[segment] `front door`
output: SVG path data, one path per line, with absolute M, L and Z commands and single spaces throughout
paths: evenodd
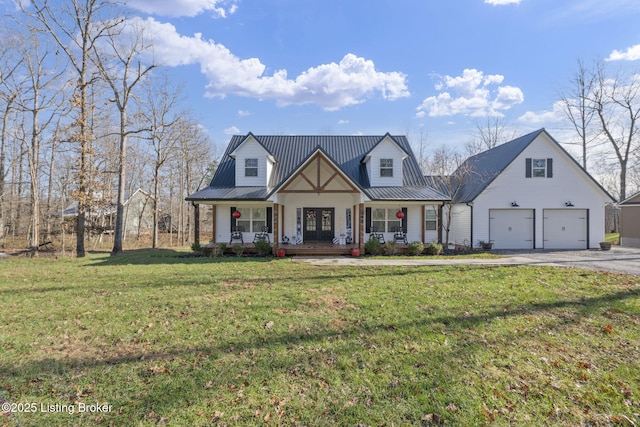
M 329 242 L 333 240 L 334 236 L 334 208 L 304 208 L 304 222 L 303 226 L 304 230 L 304 242 Z

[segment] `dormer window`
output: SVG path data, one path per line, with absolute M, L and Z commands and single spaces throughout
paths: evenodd
M 393 177 L 393 159 L 387 158 L 383 158 L 381 159 L 380 160 L 380 176 L 383 177 Z
M 245 177 L 257 177 L 258 175 L 258 159 L 256 158 L 246 158 L 245 161 Z

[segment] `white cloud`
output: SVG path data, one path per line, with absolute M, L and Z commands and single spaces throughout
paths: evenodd
M 494 6 L 508 5 L 513 4 L 518 4 L 522 1 L 520 0 L 485 0 L 484 3 L 486 4 L 490 4 Z
M 224 128 L 224 133 L 227 135 L 233 135 L 238 134 L 240 133 L 240 129 L 235 126 L 232 126 L 225 129 Z
M 607 61 L 627 60 L 630 61 L 640 60 L 640 44 L 638 44 L 627 48 L 627 50 L 623 52 L 624 51 L 613 50 L 613 51 L 606 60 Z
M 349 122 L 349 120 L 340 120 L 339 119 L 338 124 L 342 125 L 344 124 L 348 124 Z
M 474 69 L 465 69 L 461 76 L 456 77 L 446 76 L 435 86 L 436 90 L 443 91 L 437 95 L 426 98 L 418 108 L 417 117 L 423 117 L 427 114 L 432 117 L 451 116 L 460 114 L 475 117 L 498 116 L 504 115 L 498 110 L 508 110 L 514 105 L 522 103 L 525 97 L 519 88 L 511 86 L 498 86 L 494 92 L 489 86 L 498 85 L 504 81 L 504 75 L 486 75 L 481 71 Z
M 192 17 L 197 15 L 206 11 L 210 11 L 219 17 L 226 18 L 229 14 L 233 14 L 237 9 L 236 0 L 129 0 L 126 5 L 146 13 L 163 16 L 176 17 L 185 16 Z
M 348 53 L 337 63 L 324 64 L 308 69 L 293 79 L 289 78 L 286 70 L 277 70 L 271 75 L 265 75 L 266 66 L 257 58 L 240 59 L 232 53 L 223 45 L 210 40 L 204 40 L 199 32 L 191 38 L 177 33 L 176 29 L 172 24 L 159 22 L 149 17 L 144 23 L 153 40 L 155 58 L 157 62 L 170 66 L 199 64 L 202 72 L 209 80 L 206 89 L 206 96 L 223 98 L 230 94 L 261 99 L 274 99 L 279 106 L 294 104 L 315 104 L 328 111 L 337 110 L 346 106 L 363 103 L 366 98 L 380 93 L 384 99 L 391 100 L 409 96 L 405 74 L 398 72 L 381 72 L 376 70 L 373 61 Z
M 560 122 L 566 120 L 566 117 L 562 101 L 556 101 L 553 105 L 551 110 L 544 111 L 540 112 L 536 112 L 528 111 L 521 116 L 516 120 L 523 122 L 530 124 L 534 124 L 555 123 Z
M 243 110 L 239 110 L 238 112 L 238 116 L 241 117 L 246 117 L 251 115 L 253 114 L 249 111 Z

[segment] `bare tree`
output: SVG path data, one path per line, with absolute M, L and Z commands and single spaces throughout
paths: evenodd
M 173 86 L 166 75 L 158 79 L 149 79 L 144 82 L 145 93 L 144 98 L 145 104 L 139 118 L 149 125 L 149 136 L 153 168 L 153 196 L 154 200 L 153 211 L 153 224 L 152 247 L 158 248 L 158 232 L 160 201 L 161 196 L 160 189 L 161 170 L 173 153 L 173 149 L 177 142 L 175 138 L 170 137 L 170 131 L 180 115 L 177 109 L 181 96 L 181 89 Z
M 479 153 L 496 147 L 497 146 L 514 138 L 516 134 L 515 130 L 509 130 L 509 127 L 506 121 L 500 117 L 486 117 L 486 121 L 482 123 L 478 122 L 476 124 L 476 131 L 471 140 L 466 144 L 465 149 L 467 155 L 472 156 Z
M 62 52 L 69 60 L 72 69 L 76 75 L 74 79 L 75 92 L 71 102 L 78 112 L 72 127 L 77 130 L 71 132 L 69 139 L 78 144 L 78 170 L 76 175 L 77 187 L 75 194 L 78 204 L 76 231 L 76 256 L 81 257 L 85 256 L 85 222 L 91 199 L 90 176 L 90 167 L 91 145 L 93 137 L 89 123 L 91 105 L 88 88 L 96 82 L 97 77 L 93 71 L 90 57 L 98 40 L 102 38 L 106 30 L 118 24 L 107 18 L 106 14 L 115 6 L 114 2 L 107 0 L 69 0 L 62 3 L 51 0 L 30 0 L 29 3 L 19 2 L 23 12 L 34 18 L 54 41 L 58 48 L 57 53 Z
M 0 237 L 3 237 L 5 232 L 5 209 L 4 200 L 7 171 L 6 165 L 7 157 L 7 151 L 9 140 L 9 129 L 12 110 L 14 109 L 16 99 L 21 90 L 20 85 L 14 78 L 15 73 L 22 63 L 22 58 L 16 55 L 17 39 L 13 34 L 4 34 L 2 45 L 0 47 L 0 102 L 2 102 L 2 120 L 0 132 Z
M 619 173 L 619 192 L 621 201 L 626 198 L 627 177 L 629 162 L 640 148 L 638 124 L 640 117 L 640 76 L 636 74 L 630 77 L 624 78 L 619 75 L 613 77 L 608 75 L 602 62 L 596 67 L 594 88 L 588 101 L 592 104 L 599 121 L 603 133 L 615 155 Z
M 97 45 L 93 46 L 94 54 L 91 58 L 102 76 L 112 91 L 114 97 L 109 100 L 116 106 L 119 117 L 119 129 L 118 134 L 119 142 L 117 166 L 118 170 L 117 198 L 114 237 L 114 244 L 111 254 L 116 255 L 122 251 L 123 239 L 123 224 L 126 181 L 126 167 L 128 139 L 130 135 L 142 132 L 142 129 L 130 129 L 128 114 L 129 104 L 132 99 L 135 86 L 156 66 L 152 64 L 143 66 L 137 58 L 150 47 L 144 40 L 143 29 L 130 21 L 108 27 L 105 31 L 105 47 L 98 51 Z
M 39 174 L 42 138 L 50 124 L 55 121 L 59 107 L 58 96 L 61 91 L 60 78 L 64 71 L 56 71 L 56 63 L 48 64 L 50 55 L 46 45 L 42 45 L 37 33 L 31 29 L 21 49 L 23 61 L 23 71 L 27 81 L 23 90 L 20 94 L 18 102 L 22 111 L 26 112 L 30 117 L 31 130 L 25 132 L 26 137 L 23 142 L 26 147 L 27 158 L 29 167 L 31 207 L 32 211 L 30 247 L 36 254 L 40 241 L 40 179 Z
M 587 171 L 588 148 L 600 134 L 593 125 L 596 117 L 596 111 L 591 102 L 591 97 L 596 85 L 596 75 L 593 70 L 588 70 L 583 61 L 579 59 L 578 64 L 578 68 L 570 82 L 569 88 L 561 92 L 561 103 L 565 114 L 578 135 L 582 153 L 582 166 Z

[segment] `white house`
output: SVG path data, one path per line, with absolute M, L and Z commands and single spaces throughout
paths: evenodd
M 275 249 L 285 241 L 291 244 L 332 244 L 362 248 L 372 235 L 388 241 L 396 239 L 398 231 L 409 241 L 443 241 L 443 234 L 452 242 L 476 247 L 480 241 L 492 242 L 495 249 L 583 249 L 597 246 L 604 237 L 604 206 L 613 199 L 543 128 L 542 129 L 467 159 L 449 181 L 459 183 L 455 191 L 449 186 L 438 185 L 436 180 L 423 176 L 406 137 L 387 134 L 379 136 L 324 136 L 238 135 L 233 137 L 209 186 L 186 198 L 196 205 L 211 205 L 213 220 L 211 235 L 212 242 L 233 242 L 234 238 L 250 244 L 258 233 L 266 232 Z
M 212 241 L 230 243 L 241 238 L 244 243 L 251 243 L 264 229 L 275 248 L 287 240 L 290 248 L 298 244 L 315 244 L 320 246 L 337 242 L 337 246 L 362 248 L 373 232 L 386 241 L 396 239 L 396 233 L 402 233 L 407 241 L 440 241 L 439 215 L 442 204 L 449 198 L 427 185 L 406 137 L 387 134 L 378 136 L 287 136 L 273 135 L 257 136 L 250 133 L 243 136 L 233 136 L 210 185 L 186 198 L 196 204 L 212 205 L 213 219 Z
M 640 247 L 640 192 L 638 192 L 619 203 L 621 213 L 620 244 L 623 246 L 636 247 Z
M 546 130 L 541 129 L 467 159 L 454 174 L 461 184 L 456 195 L 452 194 L 453 210 L 451 232 L 454 242 L 467 242 L 476 247 L 480 241 L 493 243 L 493 249 L 584 249 L 598 247 L 600 241 L 604 240 L 604 223 L 605 205 L 613 201 L 612 197 L 553 139 Z

